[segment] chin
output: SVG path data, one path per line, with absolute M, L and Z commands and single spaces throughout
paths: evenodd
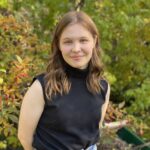
M 79 64 L 71 63 L 70 62 L 70 66 L 72 66 L 74 68 L 81 69 L 85 69 L 86 67 L 86 65 Z
M 80 69 L 85 69 L 87 67 L 83 66 L 75 66 L 75 68 Z

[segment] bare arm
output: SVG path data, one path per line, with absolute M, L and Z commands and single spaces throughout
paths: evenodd
M 43 93 L 41 85 L 38 80 L 35 80 L 35 81 L 28 90 L 25 95 L 23 99 L 23 101 L 21 107 L 19 120 L 18 131 L 18 137 L 24 149 L 25 150 L 33 150 L 32 144 L 34 132 L 37 126 L 39 120 L 44 108 L 44 104 Z
M 102 106 L 102 112 L 101 110 L 102 113 L 100 122 L 99 127 L 101 128 L 103 123 L 106 112 L 109 102 L 110 92 L 110 86 L 108 83 L 108 90 L 107 90 L 105 102 Z

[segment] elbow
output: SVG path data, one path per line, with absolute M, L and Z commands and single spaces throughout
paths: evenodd
M 17 137 L 20 141 L 21 137 L 20 132 L 18 130 L 17 135 Z
M 17 136 L 21 144 L 22 144 L 27 141 L 25 135 L 19 131 L 18 132 Z
M 18 135 L 17 136 L 20 142 L 20 143 L 22 146 L 24 150 L 33 150 L 32 144 L 32 140 L 30 138 L 26 138 L 28 137 L 22 134 L 23 133 L 18 133 Z
M 26 134 L 18 131 L 18 132 L 17 136 L 19 140 L 22 145 L 25 144 L 32 144 L 32 140 L 33 138 Z
M 19 141 L 22 143 L 23 139 L 23 137 L 19 131 L 17 135 Z

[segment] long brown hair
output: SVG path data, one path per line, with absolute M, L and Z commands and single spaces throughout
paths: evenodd
M 99 34 L 96 26 L 90 17 L 85 13 L 81 11 L 72 11 L 67 13 L 66 13 L 57 25 L 54 33 L 51 48 L 51 53 L 46 72 L 45 76 L 46 86 L 45 91 L 46 95 L 49 100 L 52 100 L 52 96 L 56 95 L 58 93 L 62 95 L 63 94 L 67 94 L 71 88 L 71 84 L 64 70 L 64 65 L 63 67 L 64 61 L 59 48 L 59 43 L 60 37 L 63 31 L 68 25 L 77 23 L 82 25 L 83 26 L 92 34 L 93 38 L 97 36 L 95 48 L 94 47 L 92 57 L 89 63 L 89 72 L 86 79 L 86 84 L 89 91 L 93 94 L 99 93 L 101 90 L 100 84 L 100 80 L 102 77 L 103 69 L 101 61 L 101 55 L 100 53 L 101 51 L 99 43 Z

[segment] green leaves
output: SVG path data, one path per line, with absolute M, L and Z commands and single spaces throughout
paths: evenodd
M 141 86 L 142 87 L 138 87 L 134 89 L 129 90 L 124 94 L 128 97 L 136 97 L 136 102 L 133 102 L 131 107 L 130 112 L 139 112 L 139 110 L 143 111 L 144 110 L 149 110 L 150 102 L 150 98 L 149 100 L 150 95 L 149 88 L 150 90 L 150 80 L 148 81 L 149 80 L 144 80 Z
M 20 144 L 17 138 L 17 130 L 19 114 L 21 102 L 24 94 L 30 82 L 30 75 L 34 74 L 35 75 L 38 71 L 43 69 L 43 65 L 46 60 L 47 53 L 50 51 L 50 45 L 44 42 L 42 43 L 33 32 L 32 27 L 27 20 L 22 20 L 16 19 L 12 14 L 7 16 L 2 15 L 0 19 L 0 51 L 0 141 L 0 149 L 14 149 L 20 146 Z M 3 142 L 1 139 L 6 139 Z M 5 12 L 10 14 L 7 11 Z
M 7 8 L 8 4 L 8 1 L 6 0 L 1 0 L 0 3 L 0 7 L 5 8 Z

